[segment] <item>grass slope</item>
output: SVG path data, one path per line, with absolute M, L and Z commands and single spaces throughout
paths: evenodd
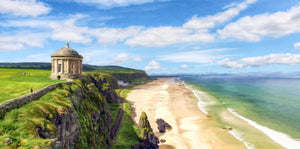
M 5 115 L 0 121 L 0 148 L 18 148 L 18 147 L 22 148 L 29 149 L 40 146 L 50 146 L 52 140 L 48 139 L 44 139 L 40 138 L 37 134 L 37 129 L 42 128 L 50 134 L 55 134 L 57 130 L 56 126 L 51 122 L 47 119 L 54 117 L 58 114 L 67 112 L 67 109 L 71 107 L 71 101 L 67 99 L 70 95 L 68 91 L 59 89 L 55 89 L 42 97 L 38 100 L 25 105 L 20 108 L 12 110 Z M 9 146 L 5 146 L 5 138 L 9 138 L 13 141 Z M 47 118 L 45 118 L 45 114 Z
M 139 130 L 137 126 L 133 121 L 131 118 L 131 109 L 132 109 L 129 103 L 125 102 L 124 105 L 124 115 L 123 115 L 121 124 L 119 130 L 117 134 L 116 141 L 113 145 L 112 148 L 115 149 L 130 149 L 131 146 L 141 143 L 139 141 Z M 132 90 L 128 89 L 123 89 L 121 93 L 122 98 L 126 98 L 128 93 Z
M 33 88 L 34 91 L 54 83 L 61 82 L 61 80 L 53 80 L 49 78 L 48 78 L 51 73 L 51 71 L 47 70 L 27 69 L 18 69 L 0 68 L 0 103 L 10 99 L 14 98 L 30 93 L 30 89 Z M 25 71 L 26 75 L 24 76 L 23 74 Z

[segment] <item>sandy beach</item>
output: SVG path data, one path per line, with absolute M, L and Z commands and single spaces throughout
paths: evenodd
M 197 100 L 192 92 L 183 85 L 175 81 L 174 78 L 158 78 L 158 79 L 144 85 L 134 88 L 132 92 L 128 95 L 127 100 L 131 103 L 134 108 L 133 117 L 136 123 L 138 122 L 141 112 L 145 111 L 148 116 L 149 120 L 154 132 L 159 139 L 159 140 L 163 139 L 167 142 L 158 144 L 161 149 L 170 149 L 174 148 L 181 149 L 243 149 L 247 147 L 244 144 L 231 135 L 227 130 L 216 125 L 214 118 L 208 116 L 197 107 Z M 171 125 L 173 129 L 163 134 L 159 133 L 155 120 L 161 118 Z

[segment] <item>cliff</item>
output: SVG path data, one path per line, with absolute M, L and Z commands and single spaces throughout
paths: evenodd
M 73 84 L 60 84 L 54 89 L 50 91 L 40 98 L 16 109 L 13 109 L 6 113 L 5 113 L 0 122 L 0 148 L 90 148 L 101 148 L 105 149 L 110 147 L 113 142 L 110 130 L 110 127 L 113 122 L 109 109 L 108 104 L 119 102 L 119 98 L 115 91 L 117 84 L 118 76 L 111 77 L 111 75 L 95 73 L 92 73 L 81 79 L 74 80 Z M 132 80 L 139 79 L 137 76 L 132 76 L 128 75 Z M 145 74 L 140 76 L 146 76 Z

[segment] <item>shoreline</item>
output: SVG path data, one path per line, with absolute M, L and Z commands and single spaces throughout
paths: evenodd
M 229 133 L 244 144 L 248 149 L 252 149 L 264 147 L 271 148 L 284 148 L 295 149 L 300 145 L 300 141 L 295 139 L 288 135 L 284 133 L 270 128 L 259 124 L 256 122 L 240 115 L 233 110 L 233 109 L 226 107 L 226 109 L 221 115 L 223 120 L 227 121 L 228 122 L 234 126 L 238 126 L 235 124 L 241 124 L 241 126 L 251 131 L 244 132 L 236 127 L 232 131 L 228 131 Z M 204 92 L 200 89 L 194 89 L 198 87 L 188 84 L 187 84 L 183 81 L 182 81 L 187 87 L 189 89 L 193 91 L 194 95 L 198 98 L 199 102 L 198 103 L 199 109 L 205 113 L 208 113 L 207 109 L 211 104 L 215 104 L 213 100 L 217 100 L 213 98 L 215 97 L 211 97 L 211 100 L 207 102 L 202 99 L 204 97 L 209 96 L 208 93 Z M 265 145 L 253 143 L 253 142 L 257 142 L 251 138 L 252 140 L 251 141 L 246 138 L 245 139 L 245 134 L 247 134 L 246 136 L 255 134 L 258 138 L 268 142 L 269 143 L 263 142 L 266 144 Z M 226 127 L 230 127 L 231 128 L 233 126 L 224 126 Z M 222 102 L 223 105 L 226 102 Z
M 295 140 L 286 134 L 269 128 L 256 123 L 256 122 L 242 116 L 236 113 L 233 109 L 229 108 L 227 108 L 229 112 L 243 120 L 249 124 L 262 132 L 275 142 L 284 147 L 285 148 L 292 149 L 296 149 L 300 146 L 300 142 L 296 140 Z
M 158 144 L 161 149 L 171 149 L 176 148 L 181 149 L 190 148 L 197 149 L 195 148 L 212 149 L 240 149 L 247 148 L 244 143 L 237 139 L 229 132 L 230 130 L 219 128 L 215 119 L 199 109 L 199 102 L 192 90 L 190 90 L 183 84 L 179 83 L 172 78 L 158 78 L 158 79 L 141 86 L 134 88 L 128 95 L 127 100 L 131 103 L 135 110 L 136 116 L 132 116 L 136 124 L 142 111 L 146 111 L 150 123 L 154 133 L 158 136 L 159 140 L 163 139 L 167 142 Z M 163 134 L 159 133 L 155 120 L 161 118 L 171 125 L 173 129 Z

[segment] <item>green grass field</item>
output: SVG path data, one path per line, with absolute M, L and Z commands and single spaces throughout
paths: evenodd
M 62 80 L 53 80 L 49 78 L 48 78 L 52 71 L 48 70 L 28 69 L 18 69 L 0 68 L 0 103 L 10 99 L 14 98 L 30 93 L 30 89 L 33 88 L 34 92 L 35 91 L 51 84 L 59 82 L 62 82 Z M 25 71 L 26 75 L 22 75 Z

